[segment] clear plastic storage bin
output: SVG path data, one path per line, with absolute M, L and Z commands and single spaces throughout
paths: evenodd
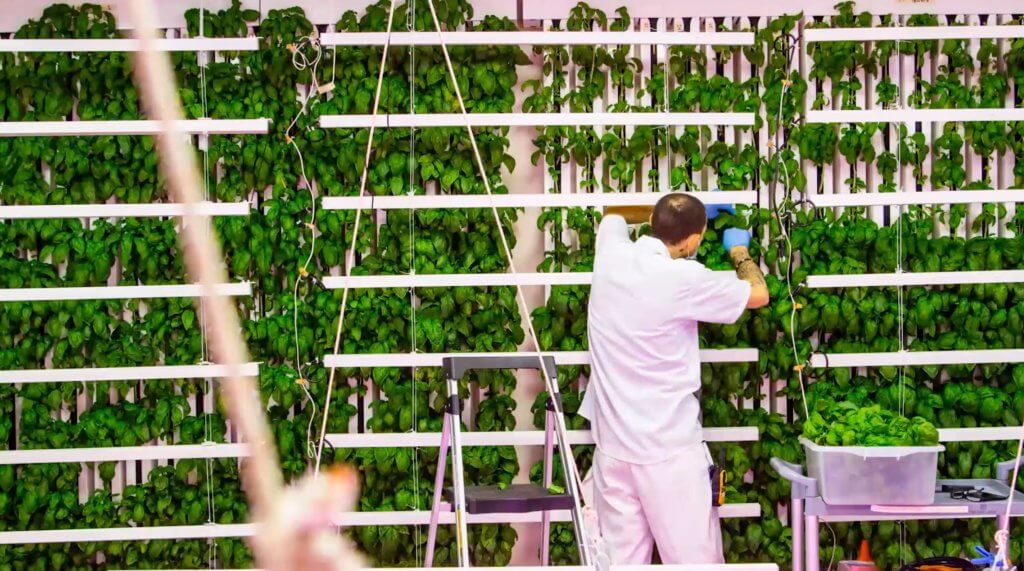
M 800 440 L 806 452 L 808 476 L 817 480 L 820 495 L 825 503 L 833 505 L 931 505 L 934 501 L 937 473 L 938 454 L 944 450 L 944 446 L 896 447 L 852 447 L 820 446 L 801 436 Z

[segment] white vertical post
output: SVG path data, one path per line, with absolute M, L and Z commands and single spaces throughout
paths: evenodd
M 666 126 L 663 131 L 662 151 L 663 155 L 657 158 L 658 174 L 658 179 L 656 191 L 665 192 L 671 191 L 670 166 L 671 152 L 670 139 L 673 130 Z M 662 96 L 664 100 L 661 111 L 669 111 L 670 76 L 671 72 L 669 64 L 669 48 L 664 45 L 654 46 L 657 63 L 660 67 L 664 77 Z M 657 19 L 657 30 L 666 32 L 669 28 L 669 18 L 664 17 Z M 652 68 L 651 75 L 655 72 Z
M 653 104 L 653 97 L 647 93 L 647 87 L 654 75 L 651 53 L 655 46 L 639 45 L 632 48 L 639 52 L 638 56 L 641 62 L 641 66 L 636 80 L 637 104 L 650 108 Z M 652 168 L 653 160 L 650 155 L 646 155 L 641 161 L 637 168 L 638 172 L 639 184 L 638 190 L 643 193 L 652 191 L 649 174 Z M 652 30 L 650 18 L 644 17 L 639 20 L 639 31 L 648 33 Z
M 966 125 L 964 125 L 964 150 L 965 186 L 971 182 L 983 180 L 985 174 L 982 165 L 983 161 L 987 161 L 991 166 L 993 157 L 982 157 L 974 151 L 966 136 Z M 965 223 L 965 236 L 969 238 L 972 234 L 972 227 L 974 222 L 983 211 L 983 204 L 969 204 L 968 213 Z M 969 89 L 978 85 L 980 81 L 979 67 L 976 63 L 973 70 L 967 70 L 961 73 L 965 87 Z M 967 44 L 968 52 L 973 60 L 977 62 L 977 56 L 980 46 L 980 39 L 970 39 Z M 970 15 L 965 18 L 968 25 L 981 25 L 979 15 Z M 994 209 L 999 205 L 992 205 Z
M 993 167 L 993 183 L 995 187 L 1003 189 L 1011 187 L 1014 181 L 1014 165 L 1015 157 L 1013 151 L 997 152 L 996 163 Z M 1017 206 L 1011 203 L 1004 204 L 1007 215 L 999 223 L 999 233 L 1004 236 L 1013 236 L 1012 230 L 1007 225 L 1007 221 L 1013 219 Z M 997 44 L 999 49 L 998 54 L 1004 54 L 1013 44 L 1005 39 L 998 39 Z M 1000 25 L 1008 24 L 1013 18 L 1009 15 L 1002 15 L 998 16 L 992 15 L 989 20 L 995 20 Z M 1014 96 L 1012 86 L 1005 96 L 1004 107 L 1014 107 Z M 998 73 L 1007 74 L 1005 58 L 999 57 L 996 65 Z M 1022 89 L 1024 86 L 1017 85 L 1017 89 Z

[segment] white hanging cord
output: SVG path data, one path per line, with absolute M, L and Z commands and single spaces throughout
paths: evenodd
M 797 310 L 801 309 L 795 298 L 795 293 L 793 289 L 791 272 L 793 251 L 791 239 L 784 220 L 779 217 L 779 226 L 787 248 L 786 263 L 786 283 L 788 295 L 791 302 L 790 321 L 790 340 L 793 353 L 794 370 L 797 372 L 805 420 L 810 417 L 803 371 L 804 366 L 800 361 L 795 332 Z M 774 148 L 774 157 L 782 171 L 784 180 L 783 193 L 787 193 L 790 183 L 788 168 L 781 154 L 782 150 L 787 144 L 784 134 L 783 125 L 783 114 L 785 97 L 789 89 L 791 82 L 788 78 L 790 71 L 789 66 L 791 62 L 791 49 L 789 36 L 786 35 L 787 67 L 785 71 L 786 77 L 783 79 L 776 122 L 775 138 L 782 141 L 781 144 L 769 143 L 769 149 Z M 778 197 L 771 197 L 774 204 Z
M 416 446 L 412 450 L 413 457 L 412 472 L 415 505 L 411 507 L 415 511 L 421 511 L 421 493 L 419 475 L 420 469 L 418 453 L 420 448 Z M 415 288 L 410 288 L 409 295 L 411 331 L 411 352 L 417 352 L 417 327 L 416 294 Z M 415 210 L 410 208 L 408 227 L 409 236 L 410 274 L 415 275 L 416 271 L 415 224 Z M 418 395 L 416 374 L 417 370 L 414 366 L 411 371 L 412 419 L 411 432 L 418 433 Z M 414 557 L 418 566 L 422 566 L 424 562 L 423 547 L 421 543 L 421 525 L 413 526 L 415 552 Z M 416 0 L 409 0 L 408 5 L 406 26 L 409 31 L 415 31 L 415 20 Z M 409 113 L 415 113 L 416 91 L 416 82 L 414 77 L 410 82 L 409 91 Z M 416 157 L 416 128 L 412 127 L 410 131 L 409 146 L 409 157 Z M 409 194 L 414 194 L 415 175 L 416 169 L 415 163 L 409 160 Z M 410 69 L 416 70 L 416 46 L 409 46 Z
M 170 196 L 177 202 L 185 204 L 189 223 L 181 225 L 180 235 L 189 277 L 201 285 L 202 295 L 209 295 L 209 328 L 214 356 L 227 369 L 227 377 L 221 383 L 229 413 L 239 428 L 249 448 L 250 457 L 243 465 L 246 482 L 244 488 L 251 501 L 251 512 L 254 521 L 263 523 L 280 499 L 283 485 L 280 469 L 272 444 L 273 440 L 258 395 L 258 388 L 250 377 L 244 375 L 243 366 L 248 358 L 237 314 L 228 298 L 216 294 L 214 285 L 227 280 L 220 245 L 214 238 L 209 217 L 198 212 L 196 207 L 202 198 L 201 179 L 197 174 L 196 158 L 185 142 L 177 122 L 183 116 L 169 59 L 157 52 L 153 3 L 146 0 L 133 0 L 126 3 L 130 19 L 135 23 L 134 34 L 140 44 L 133 71 L 139 84 L 142 98 L 150 117 L 159 122 L 162 134 L 155 140 L 160 154 L 160 167 L 165 176 Z M 273 571 L 289 569 L 296 546 L 264 527 L 253 540 L 253 548 L 258 564 Z
M 385 42 L 383 48 L 371 116 L 369 133 L 360 183 L 359 198 L 361 199 L 365 193 L 381 91 L 391 38 L 391 30 L 394 16 L 395 0 L 390 0 Z M 356 210 L 353 232 L 350 247 L 346 253 L 345 268 L 346 277 L 342 290 L 342 298 L 337 329 L 333 349 L 335 354 L 339 352 L 349 290 L 349 283 L 356 249 L 362 211 L 361 207 Z M 330 410 L 330 403 L 337 369 L 331 366 L 329 374 L 327 390 L 322 417 L 322 424 L 316 454 L 314 470 L 316 474 L 320 474 L 320 469 Z
M 208 524 L 216 524 L 215 496 L 213 490 L 213 458 L 205 459 L 206 478 L 207 512 Z M 198 52 L 201 104 L 204 119 L 209 116 L 207 92 L 207 58 L 211 56 L 208 51 Z M 201 134 L 198 139 L 202 142 L 203 170 L 203 191 L 205 200 L 209 201 L 210 175 L 209 144 L 209 135 Z M 199 305 L 201 345 L 201 361 L 207 364 L 209 352 L 209 340 L 206 334 L 206 298 L 201 296 Z M 208 566 L 212 569 L 217 566 L 217 540 L 213 537 L 207 545 L 208 555 Z M 211 412 L 204 407 L 203 423 L 204 431 L 204 442 L 212 442 Z M 205 37 L 205 0 L 200 3 L 199 18 L 199 38 Z M 213 401 L 213 384 L 211 379 L 207 378 L 203 395 L 204 403 Z
M 307 425 L 305 453 L 308 458 L 314 458 L 316 447 L 313 437 L 313 428 L 318 410 L 315 400 L 310 390 L 310 383 L 303 370 L 299 333 L 299 308 L 300 302 L 298 292 L 301 281 L 309 275 L 308 269 L 314 259 L 317 236 L 317 198 L 312 180 L 307 175 L 302 152 L 291 133 L 299 118 L 308 112 L 308 105 L 312 98 L 330 91 L 334 85 L 333 81 L 336 71 L 336 56 L 332 61 L 332 82 L 322 88 L 318 83 L 318 68 L 323 56 L 322 46 L 319 40 L 318 32 L 315 28 L 311 34 L 301 39 L 298 44 L 287 46 L 292 53 L 292 65 L 297 71 L 311 70 L 310 88 L 302 99 L 300 109 L 293 118 L 286 130 L 285 139 L 294 149 L 299 162 L 302 181 L 309 193 L 311 208 L 311 217 L 305 224 L 311 235 L 309 252 L 294 281 L 292 294 L 293 309 L 293 339 L 295 351 L 295 370 L 298 376 L 295 382 L 300 386 L 304 394 L 306 400 L 312 407 Z M 307 46 L 313 50 L 313 56 L 308 58 L 304 50 Z
M 306 398 L 306 402 L 312 406 L 306 432 L 306 454 L 309 459 L 313 457 L 315 446 L 312 438 L 313 426 L 318 409 L 314 398 L 309 389 L 309 382 L 303 371 L 300 346 L 298 321 L 299 303 L 298 291 L 301 280 L 308 275 L 308 268 L 314 257 L 317 234 L 316 221 L 317 210 L 316 205 L 316 198 L 312 182 L 307 176 L 303 156 L 294 138 L 287 137 L 288 141 L 295 150 L 298 158 L 303 181 L 309 192 L 312 210 L 310 220 L 306 225 L 310 231 L 311 239 L 309 253 L 303 265 L 299 269 L 293 285 L 293 330 L 295 350 L 295 369 L 298 375 L 296 382 L 302 389 Z
M 291 132 L 300 117 L 308 111 L 308 104 L 312 97 L 321 91 L 317 76 L 318 67 L 323 55 L 322 48 L 316 27 L 310 35 L 303 38 L 296 44 L 291 44 L 287 47 L 292 53 L 292 63 L 296 70 L 303 71 L 311 68 L 311 83 L 309 89 L 302 100 L 300 110 L 292 120 L 285 132 L 286 138 L 290 141 Z M 313 49 L 314 55 L 311 60 L 305 54 L 303 49 L 307 46 Z M 333 83 L 329 86 L 333 88 Z
M 901 353 L 906 350 L 905 343 L 905 308 L 904 289 L 902 285 L 897 286 L 898 333 L 899 349 Z M 903 233 L 904 213 L 902 205 L 898 205 L 896 222 L 897 230 L 897 259 L 896 274 L 903 274 Z M 902 178 L 903 167 L 901 160 L 901 151 L 903 139 L 903 125 L 898 125 L 897 130 L 896 163 L 899 170 L 896 183 L 896 193 L 903 193 Z M 901 415 L 905 415 L 905 387 L 906 367 L 902 365 L 898 369 L 899 381 L 899 411 Z M 901 70 L 898 85 L 897 110 L 902 109 L 902 72 Z M 898 69 L 902 70 L 902 59 L 900 55 L 900 41 L 897 37 L 895 41 L 895 49 L 898 65 Z M 898 15 L 894 20 L 898 28 L 900 23 Z
M 557 379 L 552 379 L 547 370 L 538 337 L 536 333 L 522 287 L 517 282 L 516 286 L 517 298 L 529 332 L 537 351 L 536 355 L 540 362 L 540 370 L 556 412 L 553 416 L 556 424 L 555 433 L 560 447 L 568 461 L 563 463 L 563 469 L 574 504 L 574 519 L 583 564 L 589 564 L 591 546 L 582 510 L 582 482 L 569 444 L 566 437 L 567 431 L 561 404 L 554 396 L 558 393 Z M 444 38 L 433 0 L 427 0 L 447 69 L 461 113 L 466 120 L 466 129 L 484 187 L 489 199 L 491 209 L 511 276 L 516 276 L 516 270 L 512 254 L 493 196 L 487 171 L 482 160 L 457 79 Z

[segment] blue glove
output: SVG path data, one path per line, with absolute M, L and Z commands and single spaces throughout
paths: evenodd
M 714 205 L 705 205 L 708 220 L 714 220 L 721 212 L 727 212 L 730 214 L 735 214 L 735 210 L 733 204 L 718 204 Z M 720 188 L 716 188 L 711 191 L 714 192 L 720 191 Z
M 739 246 L 748 247 L 750 242 L 751 237 L 749 231 L 745 229 L 735 228 L 730 228 L 724 231 L 723 240 L 723 246 L 728 253 L 733 248 Z

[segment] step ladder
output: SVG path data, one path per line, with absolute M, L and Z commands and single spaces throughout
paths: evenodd
M 552 510 L 568 510 L 572 513 L 575 535 L 582 565 L 589 561 L 579 493 L 574 481 L 570 481 L 565 469 L 565 493 L 553 494 L 549 492 L 553 477 L 553 456 L 556 438 L 563 467 L 573 461 L 563 423 L 557 421 L 562 409 L 560 395 L 557 391 L 557 371 L 553 356 L 475 356 L 444 357 L 442 365 L 446 379 L 447 397 L 443 412 L 444 416 L 424 565 L 432 567 L 437 528 L 442 509 L 450 509 L 455 515 L 456 539 L 459 567 L 469 567 L 466 514 L 498 514 L 542 512 L 542 534 L 541 563 L 546 566 L 549 561 L 549 541 Z M 540 369 L 541 361 L 555 385 L 546 405 L 543 484 L 513 484 L 502 490 L 497 486 L 465 486 L 462 454 L 461 403 L 458 394 L 458 382 L 466 371 L 488 369 Z M 452 489 L 443 488 L 449 448 L 452 456 Z

